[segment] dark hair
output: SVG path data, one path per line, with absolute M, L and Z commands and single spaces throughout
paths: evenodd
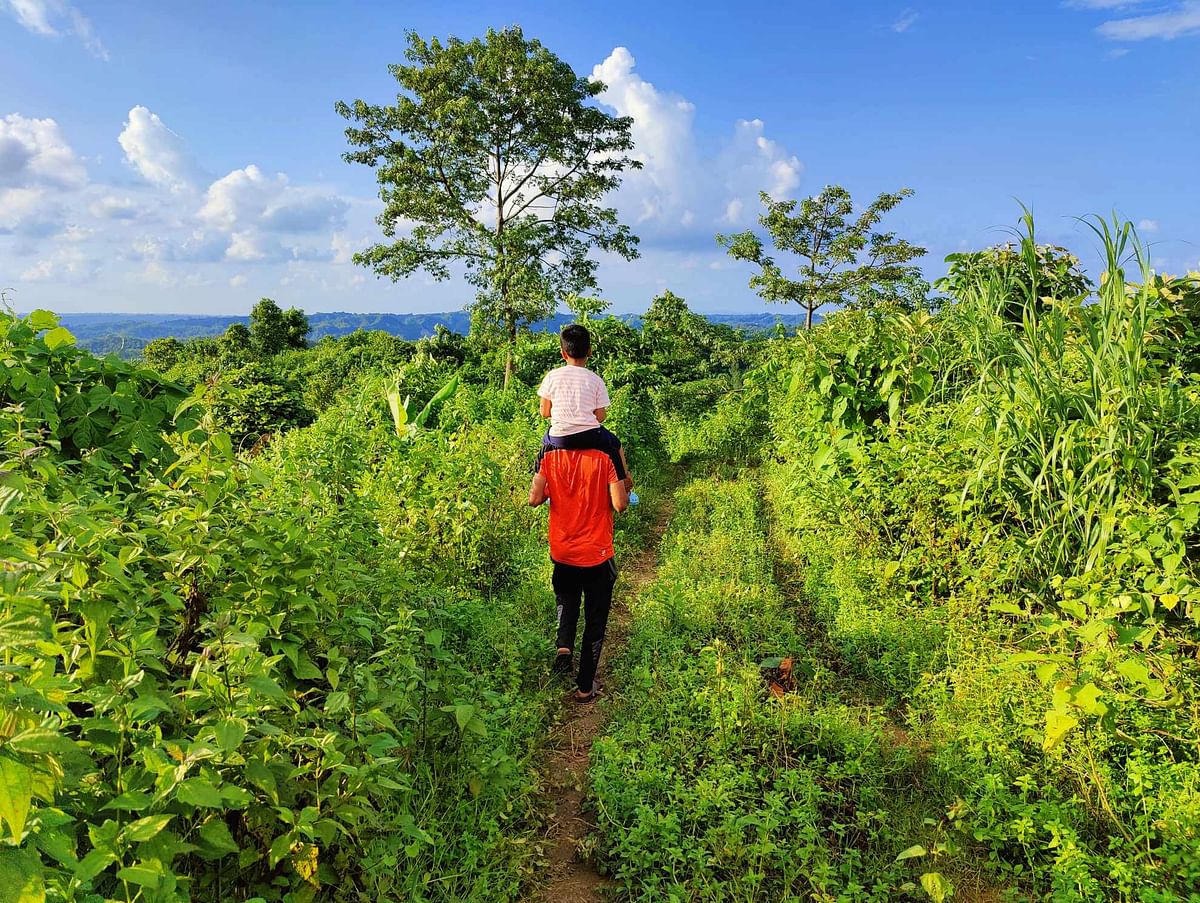
M 577 324 L 572 324 L 563 328 L 560 335 L 560 346 L 567 356 L 577 360 L 588 356 L 591 349 L 591 341 L 589 332 L 585 327 Z

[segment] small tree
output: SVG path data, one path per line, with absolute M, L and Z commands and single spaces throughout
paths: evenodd
M 285 332 L 285 347 L 292 349 L 303 349 L 307 347 L 307 337 L 310 331 L 310 325 L 307 317 L 302 310 L 293 307 L 284 312 L 283 321 Z
M 883 193 L 856 217 L 849 192 L 839 186 L 828 186 L 818 195 L 800 200 L 774 201 L 766 192 L 759 194 L 767 212 L 759 218 L 778 250 L 799 257 L 798 280 L 786 277 L 780 265 L 765 252 L 762 240 L 751 231 L 716 237 L 732 257 L 757 264 L 762 271 L 751 278 L 750 285 L 767 301 L 798 302 L 806 312 L 806 328 L 811 328 L 814 313 L 826 305 L 853 302 L 862 307 L 893 296 L 900 297 L 898 287 L 920 274 L 909 262 L 925 254 L 925 250 L 896 237 L 895 233 L 873 232 L 883 215 L 913 193 L 909 188 L 892 194 Z
M 303 312 L 293 307 L 284 312 L 273 299 L 263 298 L 253 308 L 250 315 L 249 333 L 255 352 L 262 358 L 271 357 L 287 349 L 304 348 L 309 327 L 307 319 Z
M 421 269 L 440 281 L 449 277 L 453 263 L 464 265 L 467 281 L 476 288 L 475 322 L 494 325 L 507 342 L 505 384 L 512 373 L 512 350 L 520 329 L 555 313 L 558 298 L 594 287 L 597 263 L 588 256 L 592 247 L 630 259 L 637 256 L 635 237 L 600 200 L 619 184 L 621 172 L 641 165 L 629 157 L 631 118 L 611 116 L 590 102 L 605 86 L 581 77 L 537 40 L 527 40 L 518 26 L 471 40 L 426 41 L 410 32 L 405 64 L 389 67 L 402 89 L 392 106 L 338 102 L 337 112 L 358 124 L 345 130 L 349 143 L 357 148 L 343 158 L 375 168 L 384 209 L 377 219 L 387 240 L 355 255 L 355 261 L 397 281 Z
M 568 308 L 580 322 L 586 322 L 599 316 L 611 307 L 611 303 L 600 298 L 585 296 L 575 293 L 569 293 L 564 300 Z
M 142 351 L 143 360 L 148 367 L 160 373 L 165 373 L 176 365 L 185 347 L 176 337 L 161 337 L 147 342 Z
M 253 340 L 249 329 L 244 323 L 236 322 L 229 325 L 219 340 L 222 355 L 240 362 L 245 362 L 253 348 Z

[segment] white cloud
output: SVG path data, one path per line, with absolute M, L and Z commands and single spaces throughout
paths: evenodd
M 286 175 L 279 173 L 272 177 L 266 177 L 256 165 L 233 171 L 212 183 L 207 190 L 204 204 L 199 212 L 200 219 L 213 227 L 231 230 L 241 227 L 254 227 L 269 232 L 299 234 L 323 231 L 342 226 L 349 205 L 341 198 L 313 189 L 292 187 Z
M 1157 233 L 1159 230 L 1159 225 L 1158 221 L 1150 219 L 1143 219 L 1137 223 L 1137 230 L 1141 232 L 1150 233 Z
M 105 220 L 131 220 L 139 218 L 144 212 L 143 206 L 127 195 L 119 196 L 112 194 L 106 194 L 91 203 L 88 208 L 89 213 L 95 218 Z
M 226 236 L 194 229 L 191 233 L 180 234 L 176 233 L 169 236 L 156 235 L 135 240 L 128 253 L 129 258 L 134 260 L 188 262 L 215 262 L 224 258 L 228 241 Z
M 66 242 L 77 243 L 86 241 L 92 238 L 96 233 L 94 229 L 76 224 L 70 224 L 57 237 L 58 240 Z
M 1111 40 L 1126 41 L 1141 41 L 1151 39 L 1171 40 L 1181 37 L 1200 34 L 1200 0 L 1176 0 L 1172 2 L 1151 4 L 1146 0 L 1070 0 L 1067 5 L 1074 8 L 1117 12 L 1123 16 L 1103 22 L 1096 30 L 1100 35 Z
M 193 190 L 203 175 L 181 137 L 166 126 L 156 113 L 139 104 L 131 109 L 123 130 L 117 139 L 125 153 L 125 158 L 147 181 L 156 186 L 177 193 Z
M 62 230 L 65 220 L 63 208 L 44 188 L 0 188 L 0 235 L 13 234 L 28 237 L 43 237 L 55 234 Z
M 621 115 L 632 117 L 633 155 L 643 163 L 643 169 L 626 172 L 614 203 L 637 230 L 650 239 L 673 237 L 686 233 L 709 242 L 714 228 L 756 205 L 759 190 L 782 196 L 798 188 L 803 167 L 799 159 L 765 136 L 765 124 L 759 119 L 739 119 L 724 147 L 711 157 L 701 153 L 695 131 L 695 106 L 681 96 L 659 89 L 635 72 L 636 61 L 627 48 L 617 46 L 605 60 L 594 68 L 591 76 L 607 85 L 597 99 Z
M 240 288 L 245 286 L 248 281 L 247 277 L 243 274 L 237 274 L 229 279 L 229 285 L 233 288 Z
M 634 156 L 642 162 L 643 169 L 625 174 L 625 185 L 637 188 L 637 208 L 628 212 L 637 223 L 658 219 L 677 219 L 685 213 L 685 196 L 689 191 L 688 179 L 699 170 L 696 145 L 693 131 L 694 105 L 679 96 L 662 92 L 634 72 L 635 59 L 625 47 L 616 47 L 604 61 L 593 69 L 592 78 L 603 82 L 607 88 L 597 97 L 600 101 L 633 120 Z
M 332 262 L 341 265 L 352 263 L 353 255 L 357 250 L 364 248 L 372 242 L 370 236 L 362 236 L 356 241 L 351 241 L 344 232 L 334 232 L 329 245 L 333 255 Z
M 1173 8 L 1165 11 L 1113 20 L 1103 23 L 1098 30 L 1101 35 L 1113 40 L 1136 41 L 1158 38 L 1168 40 L 1190 35 L 1200 34 L 1200 2 L 1191 1 L 1180 3 Z
M 905 33 L 913 26 L 919 17 L 919 13 L 914 8 L 905 8 L 891 26 L 892 30 L 897 33 Z
M 30 119 L 13 112 L 0 120 L 0 185 L 23 187 L 35 185 L 47 185 L 65 188 L 80 188 L 88 182 L 86 170 L 67 142 L 57 122 L 53 119 Z
M 39 261 L 20 275 L 23 282 L 42 282 L 83 283 L 92 280 L 98 271 L 98 263 L 89 257 L 83 249 L 73 245 L 58 249 L 51 255 Z
M 65 0 L 0 0 L 0 9 L 8 12 L 26 29 L 41 36 L 58 38 L 67 32 L 76 36 L 92 54 L 103 60 L 109 60 L 108 51 L 96 35 L 90 21 L 77 9 Z

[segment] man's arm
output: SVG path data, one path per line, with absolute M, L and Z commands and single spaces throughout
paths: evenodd
M 551 399 L 542 397 L 544 398 L 540 398 L 540 415 L 545 418 L 549 418 L 551 415 L 552 404 Z
M 625 511 L 629 506 L 629 497 L 625 482 L 621 480 L 609 483 L 610 495 L 610 499 L 613 509 L 619 513 Z
M 534 475 L 530 487 L 528 505 L 535 507 L 543 504 L 548 497 L 547 488 L 547 481 L 544 475 L 539 473 Z
M 594 409 L 594 414 L 596 418 L 598 423 L 602 423 L 606 420 L 607 408 L 601 407 Z

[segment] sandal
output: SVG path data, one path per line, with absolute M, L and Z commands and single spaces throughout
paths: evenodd
M 551 668 L 552 675 L 561 677 L 570 675 L 573 668 L 573 654 L 570 652 L 558 652 Z
M 594 680 L 591 691 L 585 694 L 581 694 L 577 689 L 573 696 L 574 701 L 578 704 L 584 705 L 593 703 L 601 694 L 603 687 L 598 681 Z

